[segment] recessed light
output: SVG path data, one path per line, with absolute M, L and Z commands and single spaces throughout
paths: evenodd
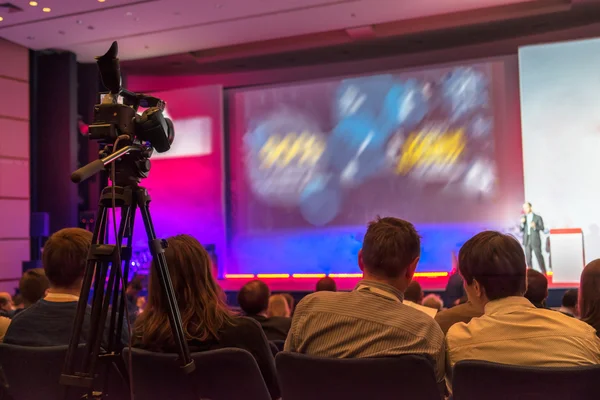
M 127 15 L 128 17 L 133 15 L 133 13 L 128 11 L 128 12 L 125 13 L 126 17 Z
M 106 1 L 107 0 L 98 0 L 98 2 L 102 3 Z
M 80 25 L 83 24 L 83 21 L 78 19 L 77 21 L 76 19 L 76 23 Z
M 44 7 L 42 10 L 42 11 L 47 13 L 51 12 L 51 8 L 47 7 Z
M 37 6 L 38 6 L 38 2 L 36 1 L 31 1 L 30 0 L 29 5 L 34 7 Z
M 3 17 L 0 16 L 0 22 L 4 21 L 3 20 Z

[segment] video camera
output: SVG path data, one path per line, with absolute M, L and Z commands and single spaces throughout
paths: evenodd
M 163 115 L 166 103 L 158 98 L 139 93 L 135 93 L 123 88 L 121 84 L 121 76 L 118 55 L 118 45 L 115 40 L 105 55 L 96 58 L 103 84 L 109 91 L 102 96 L 100 104 L 94 107 L 93 121 L 89 126 L 89 138 L 98 141 L 103 147 L 100 153 L 101 159 L 91 163 L 74 172 L 71 177 L 73 182 L 78 183 L 97 173 L 116 160 L 121 159 L 121 168 L 117 169 L 116 179 L 120 185 L 125 186 L 129 183 L 139 182 L 140 178 L 145 178 L 150 169 L 150 158 L 154 149 L 160 153 L 169 151 L 174 138 L 174 129 L 172 121 Z M 142 114 L 138 114 L 139 107 L 146 108 Z M 118 99 L 123 99 L 121 104 Z M 114 147 L 118 142 L 118 148 Z

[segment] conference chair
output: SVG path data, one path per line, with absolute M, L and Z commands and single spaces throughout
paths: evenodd
M 285 343 L 285 340 L 273 340 L 272 343 L 277 347 L 278 351 L 283 351 Z
M 20 346 L 0 343 L 0 398 L 19 400 L 63 400 L 65 387 L 60 385 L 59 381 L 67 351 L 67 346 L 38 347 Z M 79 399 L 85 392 L 79 388 L 69 388 L 68 399 Z
M 134 348 L 131 352 L 134 397 L 141 399 L 162 399 L 197 400 L 201 399 L 222 400 L 244 399 L 263 400 L 270 400 L 270 396 L 257 364 L 252 355 L 245 350 L 234 348 L 227 348 L 191 354 L 195 364 L 195 371 L 188 375 L 184 374 L 180 369 L 177 354 L 156 353 Z M 125 348 L 123 352 L 124 361 L 129 365 L 129 349 Z
M 411 355 L 380 358 L 366 358 L 342 359 L 314 357 L 296 353 L 280 352 L 276 357 L 276 363 L 283 399 L 288 400 L 329 400 L 333 399 L 348 400 L 363 400 L 367 399 L 388 400 L 412 399 L 427 400 L 440 400 L 441 396 L 436 381 L 432 363 L 424 357 Z
M 507 400 L 591 400 L 600 398 L 600 366 L 566 367 L 557 368 L 516 366 L 482 361 L 469 361 L 457 362 L 453 369 L 452 389 L 454 400 Z

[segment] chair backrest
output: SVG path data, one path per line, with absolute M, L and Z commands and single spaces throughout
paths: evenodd
M 440 395 L 436 382 L 434 370 L 430 361 L 424 357 L 413 355 L 379 358 L 339 359 L 314 357 L 296 353 L 280 352 L 275 359 L 283 400 L 326 400 L 335 399 L 354 400 L 375 399 L 379 400 L 394 399 L 440 400 Z
M 517 366 L 480 361 L 459 361 L 453 368 L 452 392 L 454 400 L 478 400 L 482 399 L 491 400 L 550 400 L 554 399 L 567 400 L 590 400 L 600 398 L 600 366 L 570 367 L 553 368 L 541 367 L 529 367 Z
M 138 349 L 131 349 L 132 362 L 133 388 L 136 398 L 145 399 L 161 399 L 196 400 L 201 399 L 220 400 L 243 399 L 270 400 L 270 396 L 257 364 L 252 355 L 245 350 L 234 348 L 227 348 L 191 354 L 195 364 L 195 371 L 187 376 L 180 370 L 176 354 L 156 353 Z M 128 364 L 129 350 L 124 348 L 123 353 L 124 360 Z
M 20 346 L 0 343 L 0 365 L 2 369 L 0 373 L 0 387 L 4 384 L 8 385 L 7 393 L 9 398 L 16 400 L 36 400 L 40 399 L 51 400 L 64 400 L 64 388 L 59 382 L 67 351 L 67 346 L 38 347 Z M 77 388 L 69 388 L 69 399 L 80 398 L 84 391 Z M 3 378 L 7 382 L 2 382 Z
M 282 351 L 284 350 L 285 340 L 272 340 L 274 341 L 270 341 L 277 347 L 278 351 Z

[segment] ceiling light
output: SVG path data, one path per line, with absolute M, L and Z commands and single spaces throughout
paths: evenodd
M 0 22 L 3 21 L 3 17 L 0 16 Z
M 98 2 L 102 3 L 106 1 L 107 0 L 98 0 Z
M 31 1 L 30 0 L 29 5 L 34 7 L 37 6 L 38 6 L 38 2 L 36 1 Z
M 76 23 L 80 25 L 84 23 L 83 22 L 82 20 L 76 20 Z
M 42 11 L 47 13 L 51 12 L 51 9 L 47 7 L 44 7 L 42 10 Z
M 125 16 L 132 16 L 133 14 L 133 13 L 129 11 L 125 13 Z

